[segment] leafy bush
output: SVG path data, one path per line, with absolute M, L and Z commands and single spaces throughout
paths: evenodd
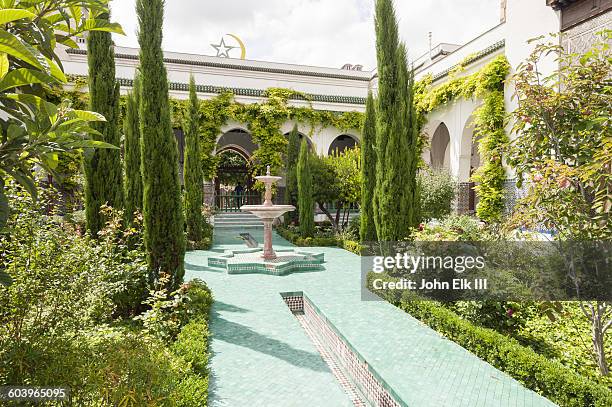
M 316 229 L 314 237 L 302 237 L 297 228 L 292 226 L 286 227 L 278 226 L 276 230 L 278 234 L 295 245 L 302 247 L 321 247 L 338 246 L 338 240 L 332 231 L 328 231 L 326 228 L 316 227 Z
M 487 328 L 477 326 L 436 302 L 419 300 L 413 293 L 407 292 L 400 298 L 396 292 L 389 293 L 376 291 L 382 297 L 446 337 L 502 371 L 508 374 L 529 388 L 563 407 L 602 407 L 612 405 L 612 391 L 605 386 L 592 381 L 580 375 L 558 362 L 538 354 L 531 349 L 523 346 L 513 339 Z M 377 279 L 382 276 L 377 274 Z
M 439 222 L 433 223 L 426 225 L 422 225 L 419 229 L 414 231 L 413 236 L 416 241 L 470 241 L 493 240 L 493 236 L 491 232 L 475 218 L 468 216 L 462 216 L 452 215 Z
M 213 300 L 209 289 L 202 281 L 198 280 L 183 284 L 175 291 L 169 292 L 168 288 L 169 275 L 162 275 L 156 288 L 150 291 L 150 296 L 145 302 L 149 307 L 144 313 L 134 318 L 137 321 L 142 321 L 145 330 L 150 334 L 168 342 L 174 340 L 187 322 L 194 319 L 207 319 Z
M 456 195 L 457 187 L 457 183 L 447 170 L 441 169 L 426 169 L 419 172 L 417 178 L 418 185 L 420 193 L 420 210 L 422 221 L 427 222 L 433 219 L 442 219 L 450 215 L 451 211 L 452 203 Z
M 7 224 L 11 234 L 0 235 L 0 270 L 9 278 L 0 287 L 0 384 L 55 385 L 59 383 L 71 387 L 75 404 L 85 406 L 114 405 L 159 405 L 200 407 L 206 405 L 208 378 L 206 367 L 208 359 L 208 316 L 212 302 L 211 293 L 201 280 L 182 285 L 177 309 L 168 310 L 164 308 L 159 313 L 177 314 L 178 322 L 170 338 L 179 337 L 174 347 L 125 318 L 139 312 L 147 279 L 146 268 L 139 246 L 141 240 L 129 229 L 123 229 L 121 213 L 106 208 L 108 222 L 96 241 L 80 233 L 78 227 L 60 217 L 43 215 L 26 194 L 9 187 L 9 195 L 16 210 Z M 40 190 L 42 197 L 38 205 L 48 208 L 53 200 Z
M 347 228 L 345 236 L 350 238 L 351 240 L 358 241 L 360 240 L 361 217 L 361 216 L 359 215 L 352 217 Z
M 82 368 L 85 379 L 85 384 L 80 403 L 91 405 L 172 405 L 172 400 L 181 396 L 177 393 L 181 390 L 179 384 L 190 372 L 189 363 L 171 352 L 162 341 L 137 331 L 110 328 L 96 331 L 83 335 L 82 340 L 86 343 L 84 351 L 87 361 Z
M 11 234 L 0 235 L 0 268 L 8 277 L 10 284 L 0 286 L 0 357 L 2 368 L 0 378 L 9 379 L 16 383 L 25 382 L 28 372 L 17 368 L 21 366 L 38 366 L 46 364 L 46 355 L 52 355 L 73 332 L 92 327 L 98 323 L 111 321 L 114 316 L 133 313 L 142 300 L 142 291 L 146 277 L 146 267 L 140 253 L 127 249 L 124 239 L 115 237 L 124 234 L 117 229 L 116 216 L 111 218 L 98 242 L 79 234 L 78 230 L 58 217 L 42 215 L 29 196 L 14 188 L 9 188 L 9 195 L 16 210 L 7 224 Z M 40 205 L 48 206 L 54 196 L 41 191 Z
M 425 301 L 411 301 L 407 299 L 403 299 L 397 306 L 428 325 L 432 328 L 489 363 L 513 377 L 529 388 L 548 398 L 563 407 L 582 407 L 587 406 L 602 407 L 612 405 L 612 392 L 606 387 L 581 376 L 560 363 L 539 355 L 532 350 L 522 346 L 515 340 L 489 329 L 476 326 L 460 317 L 453 312 L 433 302 Z
M 478 325 L 493 329 L 499 332 L 512 332 L 525 326 L 529 312 L 529 304 L 517 303 L 519 302 L 484 300 L 486 301 L 460 301 L 448 305 L 449 308 L 463 318 Z
M 293 244 L 300 247 L 341 247 L 356 254 L 360 255 L 362 248 L 361 244 L 353 239 L 352 235 L 346 232 L 342 233 L 334 234 L 333 231 L 318 227 L 314 237 L 303 237 L 298 233 L 296 228 L 290 226 L 288 227 L 280 226 L 275 229 L 279 235 L 289 241 Z

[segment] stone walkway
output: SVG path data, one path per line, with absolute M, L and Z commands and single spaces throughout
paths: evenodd
M 417 407 L 466 406 L 516 407 L 553 406 L 551 402 L 526 389 L 514 380 L 388 303 L 381 301 L 362 301 L 360 294 L 360 261 L 358 256 L 338 248 L 316 248 L 325 253 L 325 271 L 280 277 L 267 275 L 230 275 L 207 267 L 207 257 L 224 249 L 244 247 L 237 234 L 246 230 L 223 230 L 216 233 L 214 250 L 190 252 L 186 255 L 186 279 L 204 279 L 212 289 L 215 299 L 211 321 L 212 343 L 210 405 L 214 407 L 293 407 L 331 407 L 352 406 L 351 397 L 345 393 L 305 331 L 281 298 L 281 292 L 303 292 L 367 362 L 376 375 L 383 379 L 404 405 Z M 262 229 L 247 229 L 258 241 L 262 242 Z M 274 244 L 279 247 L 291 245 L 276 235 Z

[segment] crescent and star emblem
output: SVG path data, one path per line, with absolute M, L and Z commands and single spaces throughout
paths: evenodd
M 235 49 L 240 48 L 241 52 L 240 59 L 246 59 L 246 48 L 244 42 L 237 36 L 233 34 L 225 34 L 232 38 L 238 44 L 237 46 L 231 45 L 227 45 L 225 41 L 225 36 L 222 37 L 219 44 L 210 44 L 217 52 L 217 57 L 224 58 L 230 58 L 229 52 Z

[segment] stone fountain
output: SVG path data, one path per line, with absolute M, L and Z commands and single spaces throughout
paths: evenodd
M 282 178 L 278 176 L 271 176 L 270 171 L 270 166 L 267 166 L 267 172 L 265 176 L 258 176 L 254 178 L 264 183 L 265 187 L 264 205 L 247 205 L 240 207 L 241 211 L 250 212 L 262 220 L 264 227 L 264 247 L 262 255 L 264 260 L 275 260 L 277 256 L 273 249 L 272 240 L 272 227 L 274 220 L 288 212 L 295 211 L 295 206 L 289 205 L 274 205 L 272 202 L 272 186 Z
M 232 250 L 227 250 L 220 256 L 209 257 L 207 264 L 211 267 L 224 269 L 230 274 L 244 274 L 259 273 L 277 275 L 284 275 L 296 272 L 306 272 L 322 270 L 324 261 L 324 254 L 291 249 L 282 249 L 275 252 L 272 242 L 272 228 L 274 220 L 288 212 L 295 211 L 295 207 L 291 205 L 276 205 L 272 203 L 272 186 L 283 177 L 270 175 L 270 166 L 268 166 L 266 175 L 254 177 L 265 185 L 264 203 L 260 205 L 246 205 L 239 208 L 245 212 L 250 212 L 262 220 L 264 227 L 264 245 L 263 250 L 259 248 Z

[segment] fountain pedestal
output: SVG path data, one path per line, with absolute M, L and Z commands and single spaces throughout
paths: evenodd
M 272 241 L 272 226 L 273 220 L 263 219 L 264 229 L 264 247 L 262 256 L 264 260 L 273 260 L 277 258 L 277 256 L 273 248 Z

